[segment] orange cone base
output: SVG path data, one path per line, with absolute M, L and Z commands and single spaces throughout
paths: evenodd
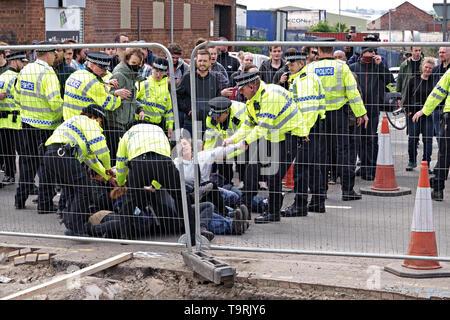
M 397 184 L 395 176 L 395 171 L 393 165 L 377 165 L 376 170 L 376 174 L 373 185 L 371 188 L 372 190 L 387 191 L 396 191 L 400 189 Z
M 424 256 L 437 257 L 437 247 L 436 243 L 435 232 L 419 232 L 411 231 L 411 235 L 409 247 L 406 255 L 420 256 Z M 404 260 L 402 266 L 407 268 L 414 269 L 426 270 L 437 269 L 442 268 L 438 261 L 414 260 Z
M 285 183 L 284 187 L 288 189 L 294 189 L 295 183 L 294 184 L 293 174 L 294 164 L 292 164 L 288 170 L 284 178 L 286 182 Z

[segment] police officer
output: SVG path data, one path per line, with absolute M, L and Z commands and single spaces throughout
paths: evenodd
M 127 99 L 131 96 L 131 92 L 125 88 L 115 90 L 113 95 L 109 91 L 109 86 L 105 81 L 106 75 L 111 63 L 111 57 L 105 53 L 101 52 L 95 52 L 91 51 L 86 53 L 88 64 L 86 69 L 76 71 L 70 75 L 66 82 L 66 90 L 64 96 L 63 116 L 65 120 L 80 114 L 83 108 L 93 104 L 99 105 L 105 110 L 113 111 L 121 105 L 121 99 Z
M 327 146 L 331 151 L 336 153 L 338 174 L 341 178 L 342 184 L 342 201 L 358 200 L 363 197 L 354 191 L 355 175 L 354 164 L 350 163 L 349 150 L 349 105 L 357 119 L 357 126 L 364 124 L 367 128 L 368 120 L 367 113 L 358 90 L 356 81 L 346 63 L 339 60 L 335 60 L 332 55 L 333 51 L 333 47 L 319 47 L 319 60 L 311 63 L 306 66 L 306 73 L 316 73 L 319 77 L 325 90 L 326 110 L 325 128 L 327 140 Z M 328 152 L 329 160 L 332 155 Z
M 22 130 L 20 130 L 20 139 L 21 143 L 18 144 L 19 162 L 19 183 L 15 197 L 15 208 L 20 209 L 25 208 L 25 203 L 29 195 L 33 192 L 34 186 L 34 179 L 39 170 L 42 155 L 44 154 L 44 143 L 49 138 L 52 133 L 62 122 L 62 107 L 63 101 L 60 94 L 60 86 L 58 78 L 52 67 L 53 63 L 56 58 L 57 53 L 54 48 L 46 47 L 43 49 L 36 49 L 36 61 L 25 66 L 19 73 L 16 84 L 16 99 L 20 105 L 21 111 Z M 52 206 L 44 208 L 38 205 L 38 213 L 56 212 L 51 200 L 54 195 L 53 191 L 46 194 L 41 193 L 41 197 L 46 197 L 41 201 L 50 204 Z M 51 42 L 40 42 L 39 45 L 51 45 Z
M 27 56 L 25 51 L 17 51 L 15 52 L 11 52 L 6 58 L 9 63 L 8 69 L 0 75 L 0 93 L 4 93 L 0 101 L 0 154 L 4 156 L 5 162 L 5 175 L 0 186 L 15 183 L 15 178 L 16 166 L 15 162 L 16 144 L 18 136 L 18 132 L 21 128 L 20 107 L 15 99 L 15 86 L 18 74 L 28 62 Z
M 206 150 L 221 146 L 224 139 L 233 135 L 245 121 L 245 104 L 237 101 L 233 101 L 225 97 L 221 96 L 212 99 L 208 102 L 210 109 L 206 121 L 206 128 L 204 136 L 204 144 L 203 148 Z M 217 163 L 218 172 L 224 177 L 227 183 L 231 183 L 233 176 L 233 166 L 232 159 L 236 157 L 242 152 L 239 150 L 227 156 L 227 159 L 231 159 L 225 163 Z M 237 170 L 240 174 L 241 178 L 243 174 L 242 166 L 245 165 L 245 161 L 238 160 L 237 166 Z
M 160 127 L 149 123 L 145 121 L 137 121 L 122 137 L 119 143 L 117 155 L 116 175 L 117 183 L 120 186 L 127 184 L 127 191 L 121 207 L 120 214 L 122 231 L 122 236 L 128 238 L 135 236 L 134 223 L 135 212 L 137 213 L 148 205 L 149 197 L 149 192 L 143 187 L 150 187 L 157 189 L 164 187 L 174 200 L 178 216 L 174 217 L 164 217 L 172 219 L 171 225 L 182 225 L 183 211 L 180 179 L 178 170 L 170 157 L 171 151 L 169 140 Z M 194 212 L 191 205 L 189 196 L 186 193 L 191 239 L 191 244 L 195 246 L 195 219 Z
M 42 178 L 39 188 L 39 206 L 44 207 L 50 206 L 44 200 L 43 194 L 50 192 L 53 184 L 58 184 L 66 186 L 72 196 L 67 212 L 64 212 L 63 221 L 67 229 L 65 235 L 85 236 L 87 231 L 85 227 L 89 214 L 90 194 L 92 190 L 89 186 L 90 177 L 85 167 L 89 168 L 103 179 L 110 182 L 113 186 L 117 186 L 111 167 L 109 150 L 107 146 L 102 127 L 104 116 L 102 108 L 94 104 L 82 109 L 82 113 L 67 120 L 59 126 L 45 143 L 46 151 L 43 163 Z
M 445 180 L 447 180 L 450 166 L 450 97 L 449 93 L 450 89 L 450 70 L 447 70 L 428 97 L 422 109 L 415 114 L 412 119 L 413 122 L 417 122 L 422 115 L 430 116 L 438 105 L 445 100 L 445 105 L 441 116 L 439 137 L 438 142 L 438 159 L 434 171 L 435 176 L 431 180 L 431 186 L 433 190 L 431 195 L 433 200 L 438 201 L 443 201 L 443 191 L 445 188 Z
M 308 137 L 297 151 L 295 159 L 294 171 L 295 191 L 295 199 L 294 203 L 280 214 L 287 217 L 296 216 L 306 216 L 308 211 L 325 213 L 325 204 L 326 182 L 323 176 L 326 170 L 321 171 L 325 166 L 326 161 L 323 159 L 326 153 L 326 139 L 324 139 L 325 99 L 324 90 L 321 82 L 319 78 L 315 73 L 309 74 L 306 71 L 305 66 L 307 54 L 293 51 L 285 54 L 286 63 L 288 66 L 290 74 L 288 81 L 290 83 L 289 92 L 294 102 L 303 116 L 308 132 Z M 310 204 L 308 206 L 308 185 L 311 191 L 312 196 Z
M 171 140 L 174 127 L 174 118 L 172 106 L 172 101 L 169 89 L 169 84 L 167 76 L 168 67 L 168 63 L 167 59 L 158 56 L 153 62 L 151 76 L 146 80 L 138 83 L 138 90 L 136 96 L 136 100 L 141 104 L 136 111 L 136 119 L 145 120 L 153 124 L 159 125 L 162 129 L 167 131 L 167 137 Z
M 267 223 L 280 221 L 280 211 L 283 199 L 281 192 L 281 181 L 294 159 L 299 138 L 307 137 L 307 130 L 303 118 L 296 105 L 289 96 L 289 92 L 280 86 L 273 84 L 266 84 L 260 80 L 259 72 L 249 72 L 235 78 L 239 90 L 247 100 L 246 105 L 246 118 L 243 124 L 232 137 L 225 139 L 223 145 L 240 142 L 250 146 L 250 162 L 247 166 L 246 174 L 244 178 L 244 192 L 242 200 L 247 207 L 251 207 L 252 200 L 258 189 L 258 168 L 251 153 L 257 149 L 255 141 L 260 140 L 268 142 L 269 155 L 260 160 L 272 165 L 268 168 L 263 169 L 268 171 L 261 173 L 268 175 L 269 191 L 269 211 L 255 218 L 255 223 Z

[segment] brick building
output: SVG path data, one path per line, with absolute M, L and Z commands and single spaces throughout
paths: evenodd
M 233 41 L 235 35 L 236 7 L 236 0 L 219 0 L 214 2 L 206 0 L 159 0 L 155 1 L 143 0 L 0 0 L 0 40 L 12 44 L 29 44 L 34 40 L 41 41 L 45 39 L 58 40 L 72 38 L 85 43 L 100 43 L 113 42 L 116 35 L 121 32 L 129 35 L 131 41 L 140 39 L 149 42 L 156 42 L 167 46 L 171 39 L 171 12 L 173 2 L 173 39 L 183 47 L 185 55 L 189 54 L 193 48 L 196 40 L 200 37 L 212 39 L 222 34 Z M 137 18 L 140 11 L 140 19 Z
M 407 1 L 395 8 L 395 11 L 391 9 L 390 17 L 391 15 L 391 30 L 413 30 L 421 32 L 426 32 L 431 31 L 439 20 L 435 19 L 432 15 L 418 8 Z M 369 30 L 389 30 L 389 11 L 379 18 L 368 23 L 367 28 Z

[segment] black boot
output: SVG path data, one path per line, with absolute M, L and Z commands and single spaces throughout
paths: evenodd
M 276 214 L 266 213 L 262 215 L 255 218 L 254 220 L 255 224 L 262 224 L 274 222 L 279 222 L 280 220 L 280 215 Z
M 307 216 L 308 212 L 308 209 L 306 208 L 302 208 L 300 209 L 295 207 L 295 205 L 291 205 L 291 206 L 280 212 L 281 216 L 286 217 L 294 217 Z
M 441 190 L 433 189 L 432 193 L 431 194 L 431 198 L 436 201 L 443 201 L 443 190 Z
M 342 200 L 345 201 L 359 200 L 362 199 L 362 195 L 357 193 L 353 190 L 352 190 L 348 192 L 343 192 L 342 196 Z

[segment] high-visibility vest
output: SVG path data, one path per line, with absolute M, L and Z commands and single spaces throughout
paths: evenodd
M 227 124 L 225 127 L 223 124 L 217 123 L 214 120 L 211 116 L 207 116 L 206 121 L 206 128 L 204 136 L 204 150 L 211 149 L 218 147 L 217 142 L 219 137 L 223 140 L 227 138 L 232 136 L 241 126 L 245 121 L 246 116 L 245 113 L 246 107 L 245 103 L 237 101 L 232 101 L 230 108 L 230 113 L 227 120 Z M 233 153 L 227 156 L 227 158 L 233 158 L 238 154 L 243 152 L 243 150 L 238 150 Z
M 445 99 L 445 105 L 442 112 L 450 112 L 450 98 L 449 94 L 450 88 L 450 68 L 441 78 L 427 98 L 425 102 L 424 106 L 422 110 L 425 115 L 429 116 L 440 103 Z
M 289 96 L 289 92 L 280 86 L 273 84 L 266 84 L 261 80 L 259 89 L 251 99 L 247 100 L 246 105 L 246 118 L 244 123 L 232 137 L 235 144 L 245 138 L 245 141 L 249 144 L 257 140 L 262 137 L 271 142 L 277 142 L 284 141 L 286 133 L 302 137 L 307 136 L 308 132 L 302 115 L 297 106 Z
M 83 115 L 78 116 L 75 116 L 63 122 L 53 133 L 45 143 L 46 146 L 57 143 L 65 144 L 69 144 L 77 150 L 76 156 L 80 163 L 85 163 L 98 174 L 107 180 L 111 177 L 104 172 L 111 169 L 110 154 L 102 128 L 99 126 L 98 122 Z
M 318 117 L 325 119 L 326 108 L 325 93 L 321 82 L 319 78 L 316 74 L 308 74 L 305 67 L 295 74 L 291 75 L 289 80 L 290 84 L 289 91 L 291 97 L 296 104 L 303 116 L 308 132 L 315 124 Z
M 137 157 L 148 152 L 153 152 L 170 158 L 171 149 L 169 141 L 163 130 L 159 126 L 151 124 L 139 124 L 130 128 L 121 138 L 119 142 L 116 160 L 116 179 L 119 186 L 123 186 L 126 181 L 126 177 L 128 173 L 128 168 L 127 163 Z
M 66 82 L 64 97 L 63 114 L 65 120 L 69 119 L 74 116 L 81 114 L 83 108 L 88 106 L 91 104 L 95 104 L 100 106 L 105 110 L 112 111 L 118 108 L 121 104 L 121 98 L 113 95 L 109 93 L 109 89 L 105 88 L 105 83 L 89 70 L 86 69 L 82 70 L 78 70 L 70 75 Z
M 62 107 L 63 101 L 60 94 L 60 86 L 58 78 L 53 69 L 45 62 L 38 59 L 36 62 L 26 65 L 19 73 L 16 84 L 16 99 L 20 105 L 21 111 L 21 118 L 22 122 L 39 129 L 53 130 L 63 122 L 62 115 Z
M 18 103 L 15 99 L 15 85 L 18 74 L 17 70 L 10 68 L 0 75 L 0 92 L 7 92 L 6 98 L 0 101 L 0 128 L 4 128 L 11 129 L 20 130 L 21 126 L 20 107 Z
M 345 62 L 331 58 L 325 58 L 311 63 L 307 65 L 305 71 L 309 74 L 314 73 L 319 76 L 325 91 L 326 111 L 334 111 L 340 109 L 348 102 L 355 116 L 358 117 L 365 115 L 367 112 L 365 108 L 361 97 L 357 87 L 357 83 L 351 71 Z
M 145 114 L 144 119 L 153 124 L 161 124 L 163 117 L 165 120 L 165 129 L 174 129 L 174 119 L 171 96 L 169 90 L 167 79 L 165 76 L 161 81 L 156 81 L 151 77 L 142 82 L 139 82 L 136 98 L 141 105 Z M 138 119 L 138 114 L 136 114 L 136 119 Z

